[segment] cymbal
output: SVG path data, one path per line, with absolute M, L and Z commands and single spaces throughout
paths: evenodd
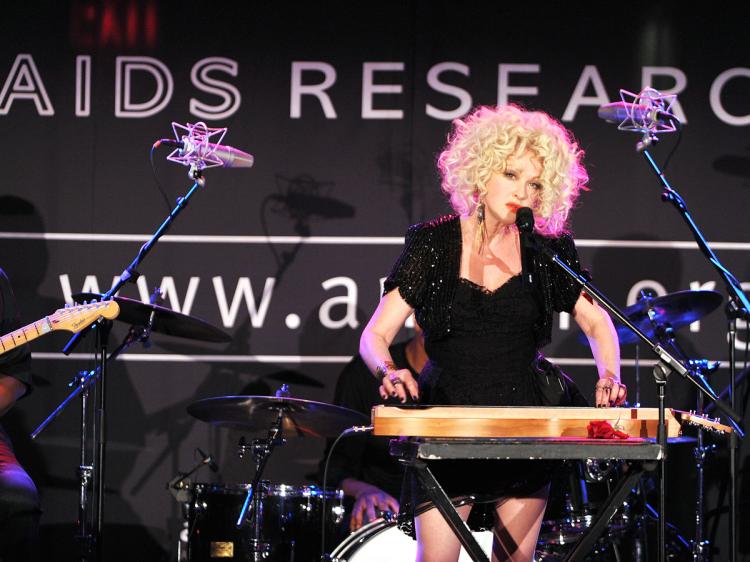
M 231 336 L 218 328 L 200 319 L 183 314 L 159 305 L 144 303 L 137 300 L 119 296 L 115 296 L 113 299 L 120 305 L 120 313 L 117 319 L 126 323 L 136 325 L 146 325 L 153 311 L 152 331 L 168 335 L 210 342 L 226 342 L 231 341 Z M 82 301 L 101 300 L 103 295 L 95 293 L 78 293 L 73 296 L 76 301 Z
M 657 297 L 640 300 L 622 311 L 644 334 L 653 339 L 656 332 L 655 324 L 670 325 L 672 329 L 678 329 L 699 320 L 717 308 L 723 300 L 722 295 L 718 292 L 706 290 L 684 290 Z M 628 344 L 640 341 L 638 336 L 623 324 L 615 321 L 617 334 L 621 344 Z M 584 333 L 580 333 L 579 340 L 583 343 L 589 343 Z M 649 316 L 650 310 L 653 320 Z
M 254 434 L 265 435 L 281 413 L 282 419 L 282 437 L 335 437 L 351 426 L 369 424 L 369 419 L 362 413 L 332 404 L 293 398 L 282 398 L 271 396 L 223 396 L 203 399 L 190 404 L 187 409 L 190 414 L 198 419 L 219 427 L 244 430 Z

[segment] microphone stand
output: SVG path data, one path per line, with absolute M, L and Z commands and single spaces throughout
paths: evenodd
M 111 321 L 100 321 L 74 335 L 63 349 L 63 353 L 70 354 L 84 336 L 97 324 L 101 326 L 97 333 L 97 354 L 99 358 L 97 367 L 99 383 L 92 426 L 92 432 L 95 437 L 95 455 L 90 467 L 85 464 L 85 456 L 82 452 L 81 496 L 80 496 L 81 507 L 79 511 L 79 527 L 85 530 L 85 523 L 91 514 L 92 504 L 95 509 L 95 527 L 80 538 L 83 546 L 81 557 L 82 561 L 94 560 L 98 562 L 103 561 L 102 539 L 103 524 L 106 439 L 105 409 L 106 403 L 107 362 L 106 339 Z M 127 281 L 135 282 L 140 275 L 136 269 L 186 206 L 197 189 L 205 186 L 205 180 L 197 164 L 192 164 L 188 175 L 195 182 L 185 196 L 178 198 L 176 205 L 151 238 L 143 244 L 134 260 L 126 268 L 109 291 L 100 300 L 107 300 L 113 297 Z M 84 489 L 93 475 L 93 498 L 90 498 Z M 88 392 L 87 383 L 84 391 L 82 409 L 86 407 L 85 402 Z M 85 422 L 82 417 L 82 439 L 85 439 Z M 85 445 L 80 448 L 85 452 Z
M 87 425 L 89 416 L 88 409 L 89 391 L 100 378 L 102 363 L 92 370 L 79 372 L 69 386 L 76 386 L 63 401 L 31 434 L 31 438 L 35 439 L 63 410 L 77 395 L 81 394 L 80 448 L 80 463 L 78 468 L 79 486 L 77 530 L 77 538 L 80 544 L 83 560 L 87 558 L 95 547 L 94 537 L 90 533 L 89 527 L 92 523 L 91 518 L 96 517 L 98 529 L 101 508 L 98 497 L 103 497 L 103 485 L 101 490 L 97 487 L 97 508 L 94 513 L 89 513 L 88 505 L 89 501 L 89 484 L 94 475 L 95 461 L 88 462 L 88 430 Z M 123 341 L 106 359 L 106 363 L 113 360 L 137 341 L 145 342 L 149 337 L 151 328 L 132 325 Z M 97 441 L 97 454 L 101 455 L 99 438 L 101 433 L 96 433 L 96 422 L 93 426 L 94 436 Z M 97 461 L 101 463 L 101 458 L 97 457 Z M 92 480 L 98 486 L 99 481 Z M 101 444 L 105 443 L 102 438 Z
M 688 380 L 711 399 L 721 411 L 727 415 L 736 432 L 743 433 L 735 422 L 740 420 L 733 410 L 718 399 L 713 390 L 703 385 L 701 380 L 694 375 L 689 368 L 676 358 L 658 342 L 653 341 L 645 334 L 613 303 L 583 275 L 575 271 L 552 250 L 532 236 L 528 236 L 528 243 L 547 256 L 602 306 L 637 335 L 659 357 L 653 372 L 658 392 L 658 419 L 657 442 L 662 452 L 659 462 L 660 472 L 658 534 L 658 562 L 666 562 L 666 467 L 667 443 L 665 417 L 665 391 L 667 379 L 671 373 L 676 372 Z
M 672 203 L 687 224 L 698 246 L 724 282 L 728 297 L 728 303 L 725 309 L 728 324 L 729 364 L 730 379 L 729 386 L 730 405 L 733 411 L 736 407 L 735 386 L 736 363 L 735 365 L 737 320 L 741 319 L 750 320 L 750 302 L 744 293 L 738 280 L 719 260 L 710 247 L 691 215 L 683 198 L 669 183 L 664 174 L 656 163 L 647 149 L 643 149 L 642 153 L 661 183 L 663 190 L 661 195 L 662 201 Z M 735 562 L 737 558 L 737 460 L 738 439 L 743 437 L 742 432 L 733 432 L 729 438 L 730 490 L 730 551 L 729 562 Z

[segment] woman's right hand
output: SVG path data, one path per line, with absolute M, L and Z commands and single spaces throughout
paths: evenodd
M 398 398 L 403 404 L 410 400 L 416 402 L 419 400 L 419 392 L 417 383 L 411 373 L 408 369 L 399 369 L 395 370 L 389 370 L 382 379 L 379 389 L 380 396 L 384 401 L 390 398 Z

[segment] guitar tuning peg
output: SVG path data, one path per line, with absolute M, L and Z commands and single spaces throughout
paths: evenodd
M 67 309 L 71 307 L 73 305 L 70 303 L 65 303 L 65 304 L 64 308 Z

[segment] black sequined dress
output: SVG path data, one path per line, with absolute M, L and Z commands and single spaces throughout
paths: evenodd
M 404 249 L 384 284 L 384 292 L 397 289 L 404 300 L 415 310 L 417 319 L 425 333 L 426 350 L 430 359 L 419 378 L 421 404 L 440 405 L 531 406 L 540 404 L 533 382 L 535 358 L 539 357 L 539 350 L 550 341 L 553 313 L 562 311 L 571 312 L 580 294 L 580 289 L 543 254 L 532 255 L 531 270 L 535 280 L 531 288 L 524 287 L 520 276 L 513 277 L 493 292 L 459 277 L 462 242 L 459 216 L 448 216 L 410 227 Z M 440 461 L 429 462 L 430 468 L 451 498 L 471 496 L 478 502 L 533 493 L 549 481 L 554 464 L 541 461 Z M 402 494 L 401 528 L 408 532 L 415 508 L 427 499 L 413 474 L 407 473 Z M 554 250 L 574 271 L 581 271 L 572 237 L 544 238 L 543 243 Z
M 540 314 L 540 308 L 533 295 L 521 285 L 521 277 L 517 275 L 495 290 L 490 291 L 466 279 L 459 280 L 452 308 L 452 327 L 450 337 L 426 341 L 426 350 L 430 360 L 420 379 L 421 402 L 427 404 L 505 406 L 534 405 L 536 400 L 529 373 L 529 367 L 536 356 L 535 326 Z
M 459 279 L 452 307 L 452 325 L 449 337 L 426 342 L 426 349 L 430 360 L 419 377 L 420 403 L 440 405 L 508 406 L 523 406 L 538 405 L 538 400 L 532 380 L 532 364 L 537 355 L 534 328 L 542 311 L 534 295 L 522 285 L 521 278 L 517 274 L 496 290 L 490 291 L 466 279 Z M 478 501 L 491 501 L 506 496 L 532 493 L 546 484 L 549 479 L 550 464 L 536 461 L 435 461 L 428 464 L 450 498 L 472 496 Z M 414 505 L 419 505 L 428 498 L 416 487 L 407 491 Z M 408 487 L 417 486 L 413 480 Z

